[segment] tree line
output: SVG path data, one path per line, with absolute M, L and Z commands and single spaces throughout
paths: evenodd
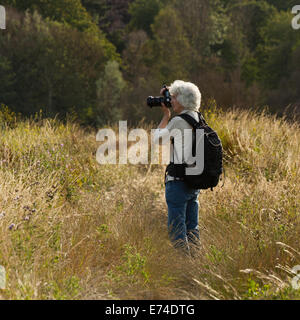
M 300 30 L 293 30 L 290 23 L 293 17 L 291 10 L 298 0 L 242 0 L 60 0 L 1 0 L 1 4 L 7 8 L 7 28 L 0 31 L 0 102 L 14 111 L 28 116 L 42 110 L 45 116 L 59 116 L 63 118 L 69 113 L 74 114 L 82 124 L 101 126 L 124 118 L 134 124 L 144 118 L 147 122 L 160 118 L 160 110 L 151 110 L 146 107 L 145 100 L 148 95 L 157 95 L 163 83 L 168 84 L 176 79 L 180 79 L 197 83 L 202 93 L 202 106 L 206 107 L 213 103 L 224 109 L 234 106 L 241 108 L 260 108 L 266 106 L 273 112 L 280 114 L 288 107 L 291 112 L 300 112 Z

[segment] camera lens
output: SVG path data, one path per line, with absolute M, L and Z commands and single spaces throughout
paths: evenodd
M 157 97 L 149 96 L 147 99 L 147 105 L 152 108 L 153 107 L 160 107 L 162 102 L 164 101 L 164 98 L 162 97 Z

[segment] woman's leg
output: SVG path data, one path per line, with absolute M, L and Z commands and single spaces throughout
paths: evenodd
M 188 245 L 186 235 L 187 232 L 186 227 L 186 222 L 187 200 L 186 187 L 182 181 L 171 181 L 166 184 L 166 200 L 168 207 L 168 226 L 169 236 L 175 247 L 182 247 L 186 249 Z
M 195 245 L 199 245 L 200 243 L 199 225 L 198 227 L 199 219 L 199 206 L 198 197 L 200 190 L 194 190 L 191 192 L 191 196 L 189 200 L 187 201 L 186 218 L 187 240 L 191 243 Z

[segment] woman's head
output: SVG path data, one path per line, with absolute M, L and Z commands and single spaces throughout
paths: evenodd
M 175 80 L 171 85 L 169 89 L 171 95 L 175 97 L 177 101 L 185 110 L 198 111 L 200 107 L 201 101 L 201 94 L 197 86 L 194 84 L 190 82 L 186 82 L 179 80 Z

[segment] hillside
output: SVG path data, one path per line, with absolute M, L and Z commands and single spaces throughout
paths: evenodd
M 300 225 L 299 197 L 300 191 L 300 130 L 299 125 L 261 113 L 234 110 L 223 113 L 212 110 L 205 111 L 206 120 L 219 132 L 225 151 L 226 177 L 224 187 L 200 193 L 200 225 L 202 248 L 193 259 L 186 259 L 173 249 L 168 239 L 166 227 L 167 209 L 164 197 L 164 166 L 126 165 L 101 165 L 96 162 L 96 152 L 99 144 L 96 140 L 96 130 L 84 129 L 70 119 L 64 124 L 56 119 L 43 119 L 38 116 L 22 121 L 14 121 L 14 115 L 3 109 L 1 114 L 0 173 L 0 264 L 5 267 L 7 274 L 6 289 L 0 292 L 1 299 L 299 299 L 300 291 L 291 287 L 292 268 L 300 263 L 299 237 Z M 151 126 L 143 126 L 150 131 Z

